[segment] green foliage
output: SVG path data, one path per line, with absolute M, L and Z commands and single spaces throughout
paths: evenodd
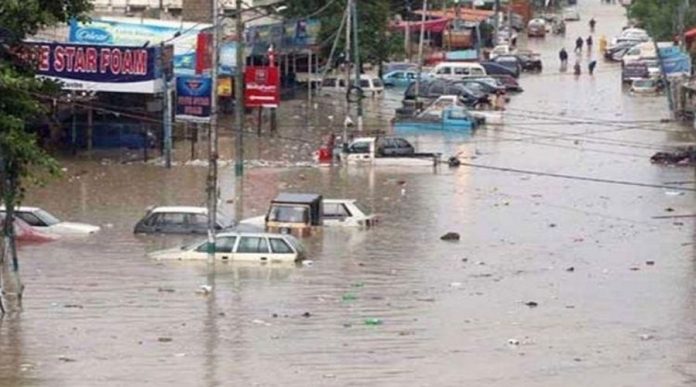
M 636 20 L 657 40 L 671 40 L 681 32 L 679 16 L 680 9 L 684 4 L 684 0 L 634 0 L 628 11 L 629 17 Z M 687 28 L 696 24 L 696 8 L 692 6 L 684 12 L 685 18 L 684 26 Z
M 359 25 L 358 34 L 361 62 L 379 63 L 388 60 L 392 55 L 400 51 L 403 46 L 402 37 L 397 34 L 389 34 L 388 27 L 390 16 L 402 10 L 389 1 L 357 0 L 358 23 Z M 292 18 L 300 18 L 310 15 L 330 4 L 321 12 L 313 16 L 320 20 L 322 24 L 320 35 L 320 40 L 326 44 L 322 49 L 324 53 L 328 54 L 341 22 L 346 6 L 346 0 L 337 0 L 333 2 L 325 0 L 288 0 L 285 16 Z M 344 51 L 345 40 L 342 36 L 337 46 L 338 52 Z M 401 8 L 403 8 L 403 2 L 401 2 Z
M 27 130 L 27 122 L 35 121 L 41 114 L 43 109 L 40 99 L 55 93 L 59 90 L 55 83 L 35 79 L 32 66 L 21 59 L 15 54 L 19 44 L 26 36 L 37 32 L 42 28 L 68 22 L 71 17 L 83 18 L 91 6 L 89 0 L 0 0 L 0 157 L 4 163 L 5 176 L 0 176 L 0 193 L 7 205 L 14 204 L 20 200 L 24 189 L 23 181 L 27 179 L 32 180 L 37 176 L 31 172 L 40 168 L 54 174 L 58 171 L 57 162 L 38 146 L 35 135 Z

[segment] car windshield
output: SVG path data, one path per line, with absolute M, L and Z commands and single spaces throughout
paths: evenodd
M 374 78 L 372 81 L 373 86 L 376 87 L 382 87 L 383 85 L 381 80 L 377 78 Z
M 306 251 L 304 247 L 301 242 L 291 235 L 284 235 L 285 240 L 290 243 L 297 252 L 297 253 L 301 255 L 305 255 Z
M 34 212 L 34 215 L 41 219 L 47 226 L 51 226 L 57 224 L 61 222 L 59 219 L 47 212 L 41 209 L 39 209 Z
M 367 208 L 362 204 L 358 202 L 355 202 L 353 203 L 363 214 L 368 215 L 372 212 L 372 211 Z
M 280 205 L 273 205 L 269 212 L 268 220 L 275 222 L 302 223 L 309 223 L 309 217 L 308 208 L 302 206 Z

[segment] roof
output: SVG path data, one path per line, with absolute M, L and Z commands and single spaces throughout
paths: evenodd
M 358 200 L 354 199 L 324 199 L 323 202 L 326 203 L 354 203 Z
M 242 236 L 261 237 L 284 237 L 288 234 L 271 233 L 263 232 L 255 232 L 233 231 L 223 232 L 216 233 L 216 237 Z
M 207 207 L 183 206 L 162 206 L 160 207 L 155 207 L 149 211 L 153 213 L 176 212 L 192 213 L 199 214 L 207 214 Z
M 40 209 L 41 208 L 35 207 L 19 206 L 21 207 L 15 207 L 14 209 L 15 211 L 30 212 L 34 212 Z M 3 205 L 1 206 L 0 207 L 0 211 L 5 211 L 5 206 Z
M 302 193 L 281 193 L 272 201 L 276 202 L 297 203 L 309 203 L 322 200 L 322 196 L 318 194 Z

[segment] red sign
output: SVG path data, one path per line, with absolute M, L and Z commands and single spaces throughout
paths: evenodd
M 202 31 L 197 36 L 196 54 L 195 69 L 195 74 L 201 74 L 210 70 L 212 66 L 212 34 L 208 31 Z
M 245 71 L 245 88 L 244 99 L 245 107 L 277 107 L 280 99 L 280 79 L 279 72 L 277 67 L 256 67 L 248 66 Z

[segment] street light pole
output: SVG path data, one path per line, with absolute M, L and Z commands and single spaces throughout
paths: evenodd
M 236 9 L 236 21 L 235 19 L 237 42 L 236 54 L 235 91 L 235 100 L 236 98 L 235 111 L 236 145 L 235 176 L 239 177 L 243 176 L 244 164 L 243 132 L 244 100 L 243 90 L 244 60 L 244 26 L 242 10 L 243 3 L 242 0 L 236 0 L 235 11 Z

